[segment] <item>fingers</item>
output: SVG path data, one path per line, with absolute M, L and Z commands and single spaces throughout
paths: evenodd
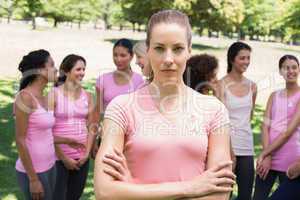
M 117 171 L 112 169 L 104 168 L 103 171 L 107 174 L 114 178 L 114 179 L 119 181 L 123 181 L 124 179 L 122 175 L 123 174 L 121 174 Z
M 209 170 L 209 171 L 216 172 L 228 167 L 232 165 L 234 163 L 231 161 L 227 161 L 223 162 L 214 167 Z
M 110 157 L 105 156 L 103 159 L 103 162 L 108 165 L 112 167 L 118 171 L 119 173 L 124 174 L 124 169 L 122 165 L 123 164 L 119 164 L 121 163 L 115 160 Z
M 31 196 L 32 194 L 32 199 L 35 200 L 42 200 L 44 196 L 44 193 L 43 192 L 40 192 L 36 193 L 32 193 Z
M 217 178 L 221 178 L 225 177 L 235 180 L 236 176 L 231 170 L 230 170 L 225 169 L 221 170 L 215 173 L 215 174 Z
M 221 185 L 225 184 L 226 186 L 226 184 L 230 185 L 234 185 L 235 183 L 236 182 L 232 179 L 228 178 L 218 178 L 215 180 L 215 184 L 217 185 Z
M 117 155 L 106 154 L 105 157 L 106 158 L 111 159 L 119 163 L 123 166 L 125 166 L 125 164 L 124 160 L 121 156 Z
M 224 193 L 233 191 L 233 188 L 229 186 L 216 186 L 214 189 L 215 192 L 220 193 Z

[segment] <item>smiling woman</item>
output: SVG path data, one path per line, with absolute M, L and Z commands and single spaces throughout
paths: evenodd
M 179 11 L 167 10 L 156 13 L 151 17 L 148 25 L 147 40 L 148 49 L 147 54 L 154 76 L 153 81 L 144 87 L 132 93 L 116 97 L 107 107 L 104 118 L 103 141 L 96 157 L 94 183 L 96 199 L 179 199 L 183 198 L 194 199 L 228 199 L 228 192 L 232 190 L 234 175 L 231 171 L 230 150 L 228 125 L 229 121 L 227 112 L 223 104 L 214 97 L 202 95 L 187 87 L 183 82 L 183 74 L 191 49 L 191 29 L 187 16 Z

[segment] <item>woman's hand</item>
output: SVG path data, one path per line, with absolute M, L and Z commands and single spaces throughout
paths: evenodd
M 114 153 L 112 154 L 106 154 L 104 158 L 103 159 L 103 163 L 104 163 L 110 166 L 112 168 L 105 168 L 104 171 L 107 174 L 111 176 L 116 180 L 124 182 L 132 182 L 132 177 L 128 167 L 126 159 L 124 155 L 116 149 L 114 149 Z
M 300 176 L 300 162 L 298 161 L 294 163 L 289 166 L 287 171 L 286 174 L 287 174 L 288 178 L 293 179 L 294 179 Z
M 66 158 L 62 160 L 65 167 L 69 170 L 79 170 L 79 162 L 71 158 Z
M 266 156 L 265 155 L 263 151 L 258 157 L 257 160 L 257 166 L 261 165 L 263 160 L 264 160 Z
M 235 177 L 236 177 L 233 172 L 229 169 L 227 168 L 232 164 L 231 160 L 230 162 L 227 162 L 220 164 L 217 166 L 207 170 L 203 173 L 191 181 L 187 182 L 190 184 L 187 187 L 187 188 L 185 196 L 188 198 L 201 197 L 214 193 L 231 192 L 233 184 L 235 184 Z
M 257 161 L 257 168 L 256 166 L 257 171 L 256 173 L 258 174 L 261 179 L 265 180 L 268 174 L 270 169 L 271 169 L 271 163 L 272 159 L 271 156 L 269 156 L 265 157 L 262 161 L 261 160 L 259 164 Z
M 89 154 L 85 154 L 83 157 L 78 160 L 78 166 L 80 167 L 85 164 L 88 160 L 89 158 Z
M 30 180 L 30 183 L 29 187 L 31 195 L 33 200 L 42 200 L 44 196 L 44 190 L 42 185 L 39 179 L 34 179 L 36 180 Z

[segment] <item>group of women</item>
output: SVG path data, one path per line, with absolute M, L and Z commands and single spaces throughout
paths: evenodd
M 228 66 L 227 75 L 217 81 L 218 61 L 214 56 L 206 54 L 191 56 L 191 26 L 186 15 L 176 10 L 165 10 L 154 14 L 149 21 L 146 40 L 133 46 L 129 39 L 119 39 L 113 47 L 113 60 L 117 70 L 99 76 L 95 85 L 97 97 L 94 105 L 92 95 L 83 88 L 81 83 L 85 73 L 86 61 L 82 56 L 72 54 L 65 57 L 60 66 L 60 76 L 56 78 L 57 71 L 50 53 L 44 50 L 34 51 L 23 57 L 19 65 L 22 76 L 19 93 L 17 94 L 14 106 L 14 113 L 16 120 L 16 141 L 19 154 L 19 158 L 16 163 L 17 179 L 26 199 L 44 199 L 75 200 L 80 198 L 86 182 L 90 156 L 95 157 L 94 186 L 96 199 L 219 199 L 228 199 L 236 181 L 238 189 L 238 200 L 251 200 L 255 173 L 254 166 L 254 149 L 251 123 L 257 92 L 256 84 L 244 76 L 250 62 L 251 47 L 243 42 L 235 42 L 229 47 L 227 55 Z M 297 81 L 300 69 L 298 59 L 290 54 L 281 58 L 279 62 L 279 70 L 286 83 L 286 88 L 273 92 L 268 100 L 262 128 L 262 140 L 263 150 L 257 161 L 254 200 L 266 200 L 277 177 L 280 181 L 280 186 L 270 198 L 274 200 L 282 199 L 282 195 L 289 195 L 289 200 L 299 199 L 300 194 L 296 192 L 300 185 L 300 142 L 298 126 L 300 122 L 300 88 Z M 131 70 L 130 64 L 134 54 L 145 78 Z M 44 92 L 48 82 L 55 82 L 55 86 L 44 96 Z M 100 135 L 101 146 L 96 138 Z

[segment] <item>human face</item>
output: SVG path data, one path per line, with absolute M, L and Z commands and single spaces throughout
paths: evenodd
M 78 60 L 75 64 L 73 68 L 71 69 L 72 70 L 66 73 L 67 79 L 69 81 L 75 82 L 76 83 L 80 83 L 82 80 L 85 74 L 85 68 L 86 68 L 85 64 L 82 60 Z
M 233 69 L 239 73 L 243 73 L 246 72 L 247 69 L 250 63 L 250 54 L 251 52 L 249 50 L 243 49 L 241 50 L 240 50 L 232 63 Z
M 41 69 L 40 74 L 47 79 L 48 82 L 53 82 L 57 81 L 57 73 L 58 71 L 55 67 L 54 61 L 53 60 L 51 56 L 49 56 L 45 64 L 45 67 Z
M 152 30 L 148 51 L 147 52 L 148 58 L 154 74 L 154 82 L 162 84 L 172 84 L 183 83 L 182 76 L 184 72 L 187 60 L 190 56 L 191 49 L 189 45 L 185 28 L 175 23 L 161 23 L 154 26 Z
M 295 60 L 291 59 L 286 59 L 282 64 L 282 66 L 280 70 L 280 74 L 282 75 L 286 82 L 292 83 L 297 82 L 298 77 L 299 73 L 299 66 Z
M 133 56 L 129 53 L 128 49 L 122 46 L 116 46 L 113 50 L 113 59 L 115 66 L 116 64 L 117 70 L 127 70 L 129 68 L 130 64 L 131 61 Z
M 150 67 L 148 59 L 146 55 L 136 54 L 136 63 L 141 69 L 144 76 L 149 77 L 151 73 L 151 67 Z

